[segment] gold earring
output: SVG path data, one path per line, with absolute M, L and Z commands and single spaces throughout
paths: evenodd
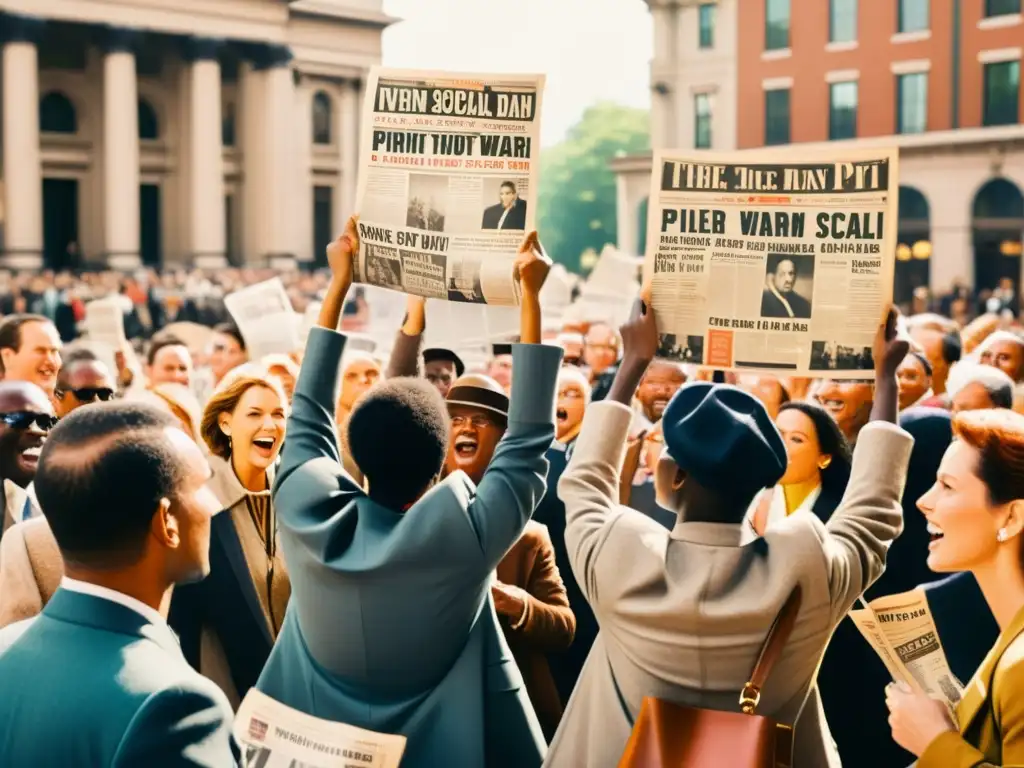
M 818 462 L 818 467 L 821 471 L 827 469 L 830 465 L 832 460 L 831 457 L 826 457 Z

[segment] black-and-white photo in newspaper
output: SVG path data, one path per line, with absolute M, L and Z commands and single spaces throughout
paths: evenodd
M 872 340 L 886 304 L 891 299 L 895 261 L 898 188 L 898 152 L 887 149 L 835 149 L 786 148 L 719 153 L 660 150 L 654 154 L 644 275 L 651 282 L 653 303 L 661 336 L 659 356 L 683 362 L 696 360 L 716 369 L 804 375 L 811 371 L 833 378 L 870 378 Z
M 530 198 L 539 181 L 540 115 L 544 79 L 543 75 L 468 74 L 377 69 L 371 70 L 362 114 L 358 195 L 360 254 L 354 274 L 363 282 L 434 298 L 462 302 L 512 306 L 519 304 L 519 288 L 514 276 L 514 263 L 525 232 L 534 228 L 535 209 Z M 442 269 L 437 279 L 433 266 Z

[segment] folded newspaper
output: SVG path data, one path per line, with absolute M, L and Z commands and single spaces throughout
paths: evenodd
M 319 719 L 294 710 L 266 696 L 255 689 L 250 689 L 240 707 L 234 723 L 234 732 L 243 749 L 243 768 L 398 768 L 406 745 L 406 737 L 398 735 L 382 734 L 339 723 Z
M 878 598 L 862 609 L 850 611 L 850 617 L 880 658 L 894 681 L 907 683 L 914 691 L 945 701 L 950 710 L 954 710 L 962 695 L 963 686 L 950 669 L 923 589 L 918 588 L 909 592 Z

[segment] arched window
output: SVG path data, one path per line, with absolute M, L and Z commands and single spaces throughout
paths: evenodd
M 923 193 L 914 187 L 900 185 L 898 193 L 899 211 L 898 217 L 896 261 L 893 299 L 898 303 L 910 303 L 917 288 L 929 286 L 930 277 L 930 260 L 932 253 L 930 237 L 930 217 L 929 204 Z
M 985 220 L 1006 219 L 1016 219 L 1024 217 L 1024 197 L 1016 184 L 1006 178 L 997 178 L 991 180 L 978 190 L 974 200 L 973 211 L 973 218 Z
M 314 95 L 312 109 L 313 143 L 320 145 L 329 145 L 332 141 L 332 102 L 330 96 L 321 90 Z
M 147 100 L 140 98 L 138 101 L 138 135 L 141 140 L 157 140 L 160 136 L 159 121 L 155 109 Z
M 982 186 L 975 195 L 972 210 L 972 222 L 974 251 L 975 287 L 980 290 L 994 288 L 1004 280 L 1010 279 L 1019 294 L 1020 285 L 1022 240 L 1024 240 L 1024 195 L 1015 183 L 1005 178 L 994 178 Z
M 233 102 L 226 102 L 223 107 L 222 116 L 222 144 L 226 147 L 234 147 L 236 143 L 236 117 L 235 106 Z
M 78 128 L 76 111 L 72 103 L 64 94 L 55 91 L 45 94 L 40 102 L 39 110 L 40 128 L 42 132 L 69 134 L 75 134 Z

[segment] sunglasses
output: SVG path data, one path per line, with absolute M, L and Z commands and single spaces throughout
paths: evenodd
M 58 419 L 48 414 L 33 412 L 24 412 L 18 412 L 4 413 L 0 414 L 0 422 L 11 428 L 21 430 L 27 430 L 34 424 L 42 430 L 47 432 L 56 425 Z
M 81 402 L 90 402 L 98 400 L 105 402 L 112 400 L 116 394 L 114 390 L 110 388 L 81 388 L 77 389 L 57 390 L 56 397 L 62 397 L 66 393 L 71 393 Z

